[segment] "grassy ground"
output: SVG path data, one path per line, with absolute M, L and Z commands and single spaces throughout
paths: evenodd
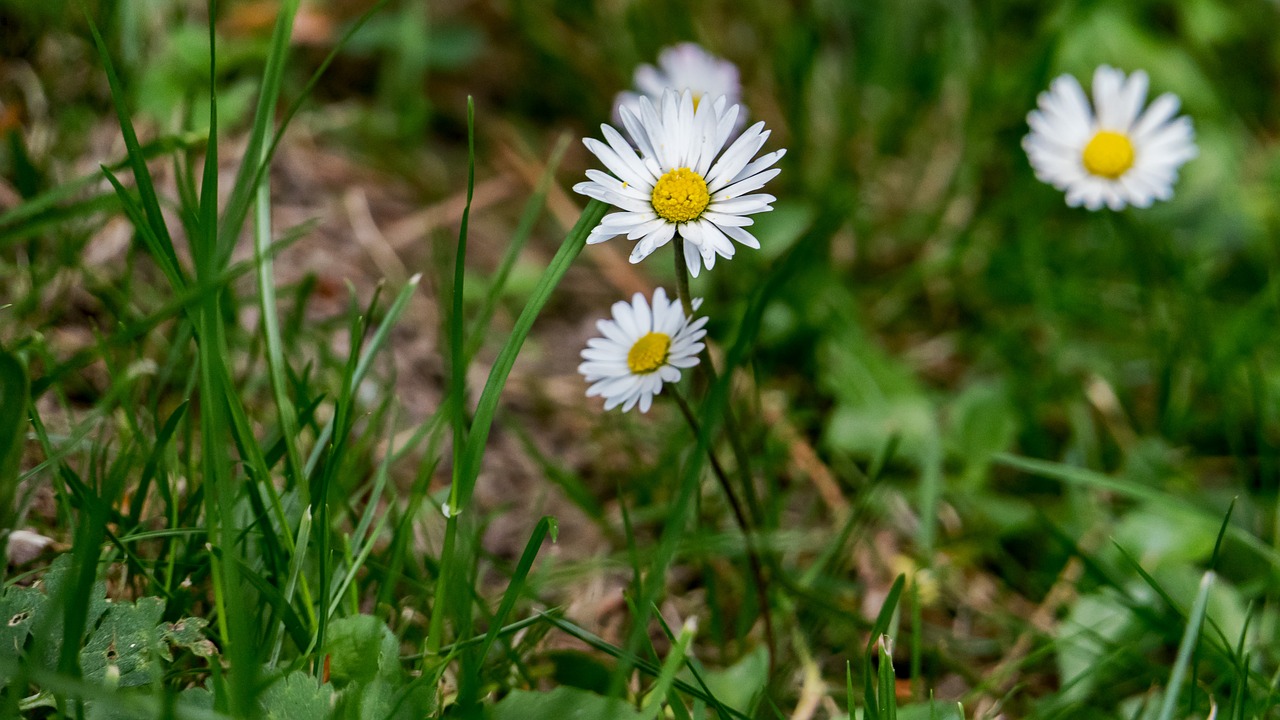
M 220 2 L 89 2 L 7 0 L 0 16 L 0 527 L 15 528 L 0 606 L 0 717 L 356 717 L 743 717 L 1274 718 L 1280 699 L 1280 353 L 1280 253 L 1280 7 L 1268 0 L 708 3 L 498 0 L 480 3 L 318 2 Z M 664 392 L 650 414 L 603 412 L 577 373 L 578 354 L 614 301 L 676 281 L 670 248 L 631 266 L 625 240 L 581 247 L 601 208 L 568 191 L 596 161 L 584 149 L 639 63 L 686 39 L 739 64 L 749 114 L 774 130 L 766 149 L 787 148 L 774 212 L 756 217 L 761 244 L 695 279 L 718 376 L 691 373 L 682 385 L 697 431 Z M 1019 144 L 1038 93 L 1064 71 L 1087 81 L 1099 63 L 1150 73 L 1152 93 L 1176 92 L 1195 125 L 1200 156 L 1184 167 L 1173 199 L 1147 210 L 1087 213 L 1035 179 Z

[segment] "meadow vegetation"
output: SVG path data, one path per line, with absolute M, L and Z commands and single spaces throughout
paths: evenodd
M 0 0 L 0 526 L 8 553 L 0 596 L 0 718 L 491 718 L 495 720 L 771 718 L 1279 718 L 1280 699 L 1280 346 L 1280 6 L 1273 0 L 871 0 L 859 1 L 343 0 Z M 663 49 L 688 40 L 737 65 L 747 119 L 772 131 L 761 153 L 786 149 L 750 232 L 760 241 L 688 279 L 673 243 L 632 264 L 626 239 L 586 245 L 609 207 L 572 191 L 600 161 L 581 143 L 617 121 L 613 101 Z M 1088 83 L 1101 64 L 1150 76 L 1149 99 L 1170 91 L 1193 124 L 1198 155 L 1182 167 L 1171 198 L 1143 208 L 1085 210 L 1036 178 L 1022 145 L 1038 95 L 1064 73 Z M 588 399 L 579 356 L 615 303 L 662 287 L 674 301 L 702 297 L 706 351 L 641 414 Z

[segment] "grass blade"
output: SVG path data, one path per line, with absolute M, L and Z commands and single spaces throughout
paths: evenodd
M 105 44 L 92 17 L 86 13 L 89 28 L 107 77 L 113 101 L 126 147 L 129 163 L 134 175 L 146 223 L 156 237 L 167 264 L 176 267 L 178 263 L 171 239 L 161 211 L 153 180 L 146 163 L 146 157 L 140 145 L 128 111 L 124 92 Z
M 470 563 L 465 557 L 455 557 L 457 517 L 469 504 L 502 390 L 518 355 L 537 317 L 573 261 L 585 246 L 587 235 L 599 222 L 609 207 L 603 202 L 592 199 L 544 272 L 495 361 L 480 397 L 450 495 L 450 511 L 442 554 L 442 567 L 437 583 L 428 636 L 427 650 L 429 654 L 438 653 L 442 645 L 445 607 L 441 600 L 449 597 L 455 574 Z
M 486 657 L 501 628 L 522 592 L 533 563 L 547 535 L 551 534 L 553 544 L 556 538 L 557 526 L 555 519 L 545 515 L 537 524 L 516 567 L 496 613 L 492 619 L 479 654 L 480 659 Z
M 264 144 L 272 128 L 283 79 L 283 74 L 294 20 L 301 0 L 284 0 L 281 4 L 269 45 L 269 51 L 260 92 L 245 153 L 235 179 L 216 238 L 218 264 L 223 265 L 229 260 L 261 178 L 266 173 L 262 170 L 270 161 L 270 153 L 263 153 Z
M 1209 592 L 1213 584 L 1215 576 L 1214 571 L 1208 571 L 1204 575 L 1192 606 L 1187 626 L 1179 646 L 1175 662 L 1165 692 L 1157 720 L 1172 720 L 1175 715 L 1181 690 L 1191 658 L 1200 635 L 1200 629 L 1205 617 Z
M 0 557 L 5 557 L 10 529 L 16 528 L 14 502 L 19 466 L 26 434 L 28 405 L 30 390 L 26 369 L 16 356 L 0 350 Z

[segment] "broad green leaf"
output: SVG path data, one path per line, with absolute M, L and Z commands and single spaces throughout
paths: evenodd
M 704 673 L 703 680 L 711 694 L 722 704 L 750 714 L 753 710 L 767 683 L 768 675 L 768 652 L 764 646 L 759 646 L 733 665 L 722 670 Z
M 431 687 L 421 682 L 407 685 L 375 677 L 371 682 L 352 685 L 341 692 L 336 716 L 342 720 L 364 720 L 368 718 L 377 718 L 381 720 L 416 720 L 430 716 L 434 711 L 434 697 Z
M 259 701 L 267 720 L 326 720 L 332 717 L 332 706 L 333 688 L 329 683 L 319 684 L 316 679 L 302 671 L 296 671 L 269 686 L 260 696 Z
M 130 709 L 119 707 L 115 702 L 101 701 L 89 702 L 86 716 L 88 720 L 150 720 L 151 715 L 144 711 L 136 709 Z
M 561 687 L 546 693 L 540 693 L 517 690 L 505 697 L 493 707 L 489 720 L 642 720 L 642 715 L 621 699 L 610 699 L 587 691 L 569 687 Z
M 122 688 L 145 685 L 163 674 L 158 662 L 169 657 L 168 649 L 163 640 L 160 625 L 165 603 L 158 597 L 142 597 L 135 603 L 112 603 L 98 628 L 92 634 L 79 656 L 84 678 L 101 682 L 110 674 L 119 678 L 109 682 Z
M 209 623 L 202 618 L 187 617 L 171 624 L 167 624 L 163 629 L 164 638 L 167 642 L 175 646 L 186 649 L 198 656 L 208 658 L 218 654 L 217 646 L 205 636 L 205 629 Z
M 1144 567 L 1152 569 L 1167 563 L 1176 564 L 1204 561 L 1210 557 L 1216 539 L 1218 527 L 1211 519 L 1202 513 L 1178 506 L 1147 503 L 1125 514 L 1114 534 L 1114 540 L 1137 557 Z
M 903 459 L 918 463 L 924 462 L 930 448 L 936 447 L 938 431 L 934 407 L 913 376 L 852 324 L 819 348 L 825 386 L 837 401 L 824 430 L 824 440 L 829 446 L 872 458 L 894 438 L 899 442 L 898 452 Z
M 39 666 L 51 670 L 57 667 L 62 645 L 65 599 L 62 595 L 71 570 L 72 556 L 68 553 L 56 557 L 40 584 L 47 598 L 53 598 L 54 602 L 41 603 L 36 609 L 32 629 L 37 633 L 35 649 Z M 87 600 L 88 607 L 85 616 L 85 628 L 94 628 L 110 606 L 106 598 L 106 582 L 96 582 Z
M 32 628 L 35 617 L 46 600 L 45 595 L 36 589 L 15 586 L 8 589 L 0 599 L 0 659 L 15 659 L 20 655 Z
M 948 408 L 949 421 L 947 429 L 947 448 L 965 464 L 964 477 L 966 486 L 972 488 L 981 484 L 994 454 L 1011 448 L 1016 437 L 1018 426 L 1016 415 L 1003 387 L 993 383 L 978 383 L 965 388 Z
M 1133 613 L 1114 596 L 1105 594 L 1083 595 L 1070 610 L 1066 619 L 1058 627 L 1056 643 L 1057 659 L 1064 700 L 1078 700 L 1089 696 L 1097 681 L 1098 664 L 1133 624 Z
M 399 645 L 394 635 L 382 620 L 367 614 L 336 619 L 329 627 L 326 643 L 326 651 L 330 657 L 330 677 L 335 686 L 341 687 L 348 683 L 366 683 L 378 678 L 395 680 L 400 676 Z

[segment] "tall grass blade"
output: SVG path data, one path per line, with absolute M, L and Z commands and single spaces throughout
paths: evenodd
M 670 650 L 664 662 L 654 685 L 649 692 L 648 698 L 641 711 L 645 720 L 653 720 L 662 712 L 663 702 L 673 687 L 677 671 L 684 665 L 689 648 L 696 633 L 696 618 L 690 618 L 685 624 L 677 640 Z
M 30 388 L 26 369 L 22 362 L 12 354 L 0 350 L 0 557 L 7 557 L 5 553 L 11 529 L 16 527 L 16 510 L 14 506 L 20 460 L 25 442 Z M 5 570 L 0 572 L 0 580 L 4 580 L 3 573 L 7 570 L 8 562 Z
M 133 172 L 141 203 L 146 225 L 155 236 L 165 264 L 170 267 L 178 267 L 178 262 L 171 238 L 160 208 L 153 181 L 129 114 L 124 92 L 105 44 L 93 19 L 86 13 L 89 27 L 100 60 L 103 64 L 128 155 L 129 164 Z
M 548 158 L 544 172 L 537 182 L 533 193 L 525 205 L 498 267 L 490 279 L 484 301 L 467 335 L 466 359 L 468 363 L 480 348 L 509 277 L 541 214 L 551 185 L 570 142 L 570 135 L 564 134 L 559 137 Z
M 539 281 L 495 361 L 480 397 L 450 495 L 450 509 L 442 555 L 442 567 L 437 582 L 428 635 L 427 651 L 432 654 L 437 653 L 443 644 L 444 614 L 446 609 L 441 601 L 449 597 L 457 575 L 471 564 L 465 556 L 455 557 L 454 549 L 457 544 L 457 515 L 465 510 L 469 504 L 502 390 L 518 355 L 537 317 L 573 261 L 585 246 L 586 236 L 599 222 L 609 207 L 603 202 L 592 200 L 585 208 L 578 222 L 567 236 Z
M 479 655 L 482 660 L 486 657 L 507 618 L 514 607 L 523 590 L 533 563 L 547 535 L 551 535 L 553 544 L 556 540 L 557 526 L 554 517 L 544 516 L 537 524 L 511 577 L 497 611 L 490 622 L 490 627 L 485 636 Z
M 1214 571 L 1209 571 L 1204 574 L 1191 609 L 1187 626 L 1179 646 L 1178 651 L 1156 720 L 1173 720 L 1176 712 L 1185 676 L 1200 635 L 1200 629 L 1205 617 L 1209 593 L 1215 578 Z
M 270 154 L 262 151 L 273 127 L 294 20 L 301 0 L 284 0 L 279 5 L 279 10 L 269 45 L 268 56 L 248 142 L 229 197 L 216 238 L 218 262 L 223 265 L 228 261 L 248 213 L 249 207 L 270 159 Z
M 276 408 L 276 416 L 287 462 L 288 476 L 299 490 L 304 504 L 309 504 L 308 485 L 303 474 L 304 465 L 298 445 L 297 411 L 289 396 L 286 377 L 288 368 L 283 345 L 277 308 L 273 260 L 269 251 L 271 238 L 271 208 L 269 174 L 264 174 L 257 187 L 254 232 L 254 246 L 258 285 L 258 308 L 260 313 L 261 333 L 264 340 L 268 375 Z M 262 163 L 269 168 L 270 162 L 264 156 Z

